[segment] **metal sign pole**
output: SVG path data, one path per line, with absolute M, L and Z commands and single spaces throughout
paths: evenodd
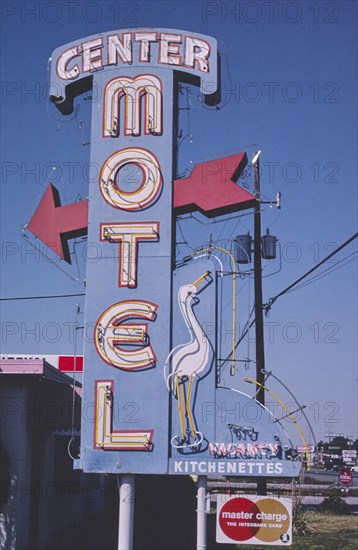
M 257 401 L 263 405 L 265 404 L 265 389 L 262 387 L 265 383 L 264 369 L 265 368 L 263 310 L 262 301 L 262 273 L 261 250 L 261 218 L 260 195 L 260 161 L 259 152 L 255 154 L 256 161 L 254 163 L 254 194 L 256 198 L 256 206 L 254 212 L 254 282 L 255 304 L 256 354 L 256 379 L 259 384 L 256 396 Z M 259 495 L 267 495 L 267 484 L 265 479 L 259 479 L 257 483 L 257 491 Z
M 198 476 L 197 502 L 197 550 L 206 550 L 207 544 L 207 515 L 206 511 L 207 491 L 207 480 L 206 476 Z
M 125 474 L 117 477 L 119 489 L 119 517 L 118 540 L 118 550 L 132 550 L 133 548 L 134 512 L 135 475 L 131 474 Z

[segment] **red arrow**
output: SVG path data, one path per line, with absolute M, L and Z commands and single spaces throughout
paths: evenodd
M 87 234 L 88 218 L 88 200 L 86 200 L 63 206 L 60 205 L 60 199 L 58 191 L 51 183 L 47 188 L 38 206 L 27 227 L 32 233 L 64 260 L 71 264 L 70 254 L 67 241 L 72 238 Z
M 255 197 L 240 187 L 235 183 L 239 178 L 248 162 L 246 153 L 241 153 L 198 164 L 193 169 L 188 178 L 179 179 L 174 181 L 174 195 L 173 204 L 176 214 L 186 213 L 198 210 L 202 212 L 206 217 L 211 217 L 255 206 L 256 201 Z
M 193 169 L 189 177 L 174 181 L 174 190 L 173 207 L 176 214 L 185 213 L 198 210 L 208 217 L 212 217 L 255 206 L 256 198 L 235 183 L 242 173 L 247 163 L 246 153 L 233 155 L 198 164 Z M 86 234 L 88 223 L 88 199 L 61 207 L 59 193 L 51 183 L 47 189 L 28 225 L 28 229 L 65 261 L 71 263 L 70 255 L 67 241 L 72 238 Z

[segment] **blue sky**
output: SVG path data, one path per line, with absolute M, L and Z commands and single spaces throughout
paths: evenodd
M 87 194 L 89 151 L 91 99 L 89 94 L 77 100 L 74 114 L 64 117 L 46 99 L 48 84 L 47 60 L 55 48 L 77 39 L 104 31 L 135 27 L 156 27 L 185 29 L 216 37 L 222 56 L 222 109 L 209 109 L 201 104 L 198 90 L 185 91 L 180 100 L 182 106 L 190 105 L 190 111 L 181 111 L 180 124 L 183 134 L 192 133 L 192 143 L 188 138 L 180 145 L 179 172 L 183 173 L 197 159 L 222 156 L 226 153 L 246 149 L 251 157 L 256 148 L 261 150 L 261 187 L 264 200 L 273 199 L 279 190 L 282 194 L 282 210 L 263 205 L 263 233 L 267 226 L 279 239 L 282 258 L 280 272 L 264 279 L 264 301 L 274 296 L 355 232 L 357 219 L 357 101 L 357 2 L 165 2 L 2 2 L 2 85 L 1 286 L 2 298 L 84 293 L 83 242 L 75 246 L 80 267 L 67 270 L 71 277 L 33 249 L 21 236 L 21 227 L 29 221 L 47 184 L 51 181 L 58 187 L 63 205 Z M 352 261 L 331 274 L 277 300 L 266 320 L 266 367 L 287 384 L 306 409 L 318 438 L 331 431 L 357 437 L 356 412 L 357 391 L 356 342 L 357 327 L 356 262 Z M 83 298 L 1 302 L 2 353 L 73 354 L 73 326 L 77 301 L 83 307 Z M 183 235 L 192 248 L 208 241 L 210 235 L 228 239 L 252 229 L 252 214 L 208 227 L 187 219 L 179 222 Z M 254 291 L 252 283 L 249 304 L 247 286 L 240 291 L 240 324 L 245 322 Z M 334 259 L 351 261 L 356 247 L 354 242 Z M 280 268 L 280 261 L 263 266 L 267 276 Z M 239 353 L 242 358 L 254 353 L 254 344 L 247 350 L 247 341 Z M 190 250 L 181 245 L 180 253 L 184 255 Z

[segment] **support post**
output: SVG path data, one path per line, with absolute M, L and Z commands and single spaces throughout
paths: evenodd
M 255 308 L 256 362 L 256 379 L 259 384 L 264 385 L 265 383 L 264 371 L 265 367 L 264 344 L 262 284 L 261 238 L 261 219 L 260 196 L 260 170 L 259 153 L 257 153 L 256 161 L 254 164 L 254 193 L 256 200 L 256 205 L 254 211 L 254 278 Z M 259 479 L 257 485 L 257 491 L 259 495 L 265 495 L 267 491 L 266 479 Z M 257 401 L 263 405 L 265 402 L 265 389 L 259 385 L 256 397 Z
M 254 212 L 254 280 L 255 302 L 255 312 L 256 356 L 256 379 L 260 384 L 264 385 L 265 381 L 264 375 L 262 371 L 265 369 L 264 344 L 263 318 L 262 291 L 262 273 L 261 250 L 261 219 L 260 196 L 260 163 L 258 155 L 254 167 L 254 194 L 257 201 Z M 262 405 L 266 401 L 263 387 L 258 387 L 257 399 Z
M 207 492 L 207 480 L 206 476 L 198 476 L 197 501 L 197 550 L 206 550 L 207 544 L 207 514 L 206 510 Z
M 119 488 L 119 517 L 118 540 L 118 550 L 133 550 L 134 513 L 135 489 L 135 476 L 132 474 L 124 474 L 117 477 Z

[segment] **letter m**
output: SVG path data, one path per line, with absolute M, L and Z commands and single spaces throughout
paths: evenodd
M 214 455 L 221 456 L 225 456 L 227 453 L 226 447 L 224 443 L 211 443 L 210 441 L 209 446 L 209 453 Z
M 153 75 L 143 74 L 134 78 L 123 76 L 115 78 L 108 82 L 105 88 L 104 101 L 103 126 L 103 137 L 118 137 L 120 128 L 120 101 L 123 97 L 124 105 L 124 135 L 130 135 L 137 136 L 141 134 L 140 113 L 141 115 L 141 100 L 144 95 L 145 106 L 144 113 L 144 130 L 145 134 L 161 134 L 162 130 L 162 87 L 161 80 Z

